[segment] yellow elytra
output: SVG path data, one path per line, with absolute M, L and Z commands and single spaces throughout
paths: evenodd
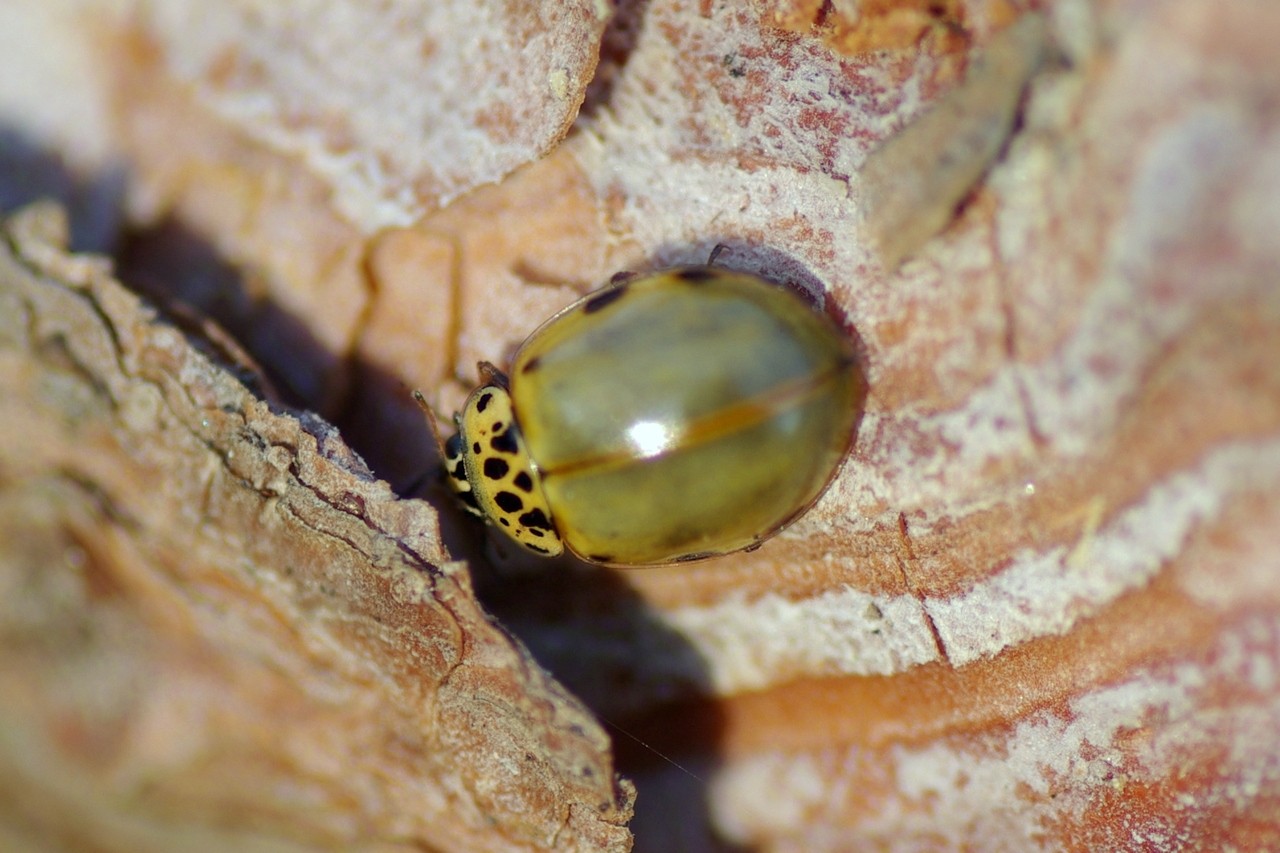
M 692 266 L 621 278 L 564 309 L 534 332 L 515 354 L 509 378 L 490 366 L 456 418 L 460 433 L 447 443 L 446 467 L 463 503 L 532 553 L 554 555 L 566 548 L 588 562 L 617 566 L 646 566 L 693 560 L 754 547 L 798 517 L 822 494 L 849 449 L 865 390 L 849 339 L 834 322 L 791 291 L 753 275 L 710 266 Z

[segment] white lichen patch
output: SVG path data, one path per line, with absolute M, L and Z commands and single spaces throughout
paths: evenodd
M 936 647 L 918 602 L 910 596 L 874 597 L 853 589 L 842 589 L 796 601 L 770 594 L 752 602 L 726 600 L 709 607 L 682 608 L 664 613 L 663 620 L 698 650 L 707 662 L 709 687 L 716 693 L 728 694 L 765 688 L 786 675 L 892 674 L 937 659 Z
M 965 593 L 948 599 L 931 599 L 925 603 L 946 648 L 949 661 L 960 666 L 1038 636 L 1065 633 L 1075 623 L 1127 591 L 1145 585 L 1170 560 L 1179 554 L 1186 540 L 1199 526 L 1213 521 L 1225 500 L 1246 492 L 1274 493 L 1280 489 L 1280 441 L 1227 445 L 1212 452 L 1195 468 L 1177 473 L 1147 489 L 1142 499 L 1093 531 L 1086 517 L 1082 517 L 1081 537 L 1073 548 L 1057 547 L 1041 551 L 1026 549 L 1014 556 L 1009 568 Z
M 1129 210 L 1118 229 L 1127 235 L 1106 260 L 1086 298 L 1069 310 L 1076 316 L 1069 333 L 1050 358 L 1034 363 L 1009 361 L 968 394 L 960 406 L 934 413 L 906 408 L 890 413 L 867 412 L 859 448 L 868 455 L 860 469 L 878 472 L 865 484 L 864 501 L 904 509 L 934 504 L 948 507 L 945 521 L 993 506 L 1010 496 L 992 492 L 983 470 L 995 460 L 1022 459 L 1031 465 L 1034 452 L 1050 460 L 1087 457 L 1098 453 L 1098 443 L 1114 433 L 1153 367 L 1190 324 L 1260 285 L 1246 276 L 1223 274 L 1211 283 L 1164 268 L 1160 257 L 1178 234 L 1193 234 L 1194 216 L 1202 217 L 1234 166 L 1258 147 L 1238 142 L 1250 132 L 1236 111 L 1204 104 L 1151 140 L 1134 181 Z M 960 375 L 956 360 L 974 357 L 949 345 L 933 369 Z M 1021 210 L 1035 203 L 1014 193 L 1009 228 L 1018 231 Z M 935 520 L 927 516 L 913 522 L 917 532 L 927 532 Z M 1033 426 L 1045 446 L 1033 447 L 1030 434 Z M 1049 316 L 1061 309 L 1046 304 L 1039 309 Z M 1193 170 L 1177 167 L 1186 161 L 1200 164 Z M 1009 241 L 1024 242 L 1026 237 L 1011 235 Z M 921 447 L 933 447 L 933 454 L 922 454 Z
M 693 689 L 700 693 L 726 695 L 768 688 L 781 680 L 817 675 L 883 675 L 901 672 L 938 658 L 937 649 L 918 601 L 909 596 L 873 596 L 848 587 L 798 601 L 771 594 L 750 602 L 731 598 L 709 606 L 676 608 L 656 615 L 633 612 L 595 614 L 556 625 L 540 625 L 537 633 L 527 633 L 527 642 L 540 659 L 558 661 L 562 667 L 582 667 L 595 677 L 577 688 L 588 694 L 600 684 L 608 686 L 603 695 L 587 697 L 601 708 L 622 709 L 637 703 L 676 698 Z M 626 671 L 625 681 L 619 686 L 600 676 L 601 672 Z M 593 638 L 589 645 L 581 642 L 584 630 Z M 636 659 L 644 662 L 643 670 L 634 670 Z
M 655 2 L 646 6 L 643 26 L 625 69 L 612 88 L 607 108 L 579 119 L 581 134 L 567 142 L 602 197 L 618 199 L 615 228 L 649 250 L 655 263 L 694 260 L 678 253 L 687 247 L 708 248 L 717 241 L 758 243 L 780 252 L 793 252 L 829 284 L 869 261 L 866 249 L 856 238 L 860 217 L 848 184 L 870 149 L 869 139 L 886 137 L 900 114 L 921 111 L 920 79 L 935 71 L 936 59 L 920 59 L 918 68 L 904 75 L 890 58 L 877 63 L 847 61 L 816 39 L 781 40 L 747 6 L 713 5 L 705 16 L 690 16 L 679 3 Z
M 1100 803 L 1134 783 L 1155 784 L 1201 769 L 1201 782 L 1166 808 L 1141 810 L 1135 806 L 1127 823 L 1134 849 L 1166 849 L 1193 841 L 1195 821 L 1217 807 L 1241 813 L 1280 784 L 1280 761 L 1273 750 L 1257 748 L 1273 741 L 1280 722 L 1274 654 L 1280 645 L 1280 622 L 1271 616 L 1247 620 L 1223 635 L 1201 662 L 1156 665 L 1133 673 L 1120 683 L 1098 688 L 1073 700 L 1065 712 L 1041 711 L 1022 719 L 1013 729 L 972 739 L 890 747 L 887 768 L 871 780 L 866 776 L 885 759 L 856 748 L 830 748 L 814 753 L 764 752 L 726 766 L 712 781 L 710 799 L 717 828 L 735 841 L 785 840 L 777 849 L 825 850 L 884 844 L 910 850 L 930 838 L 966 839 L 990 850 L 1022 850 L 1038 846 L 1050 825 L 1075 825 Z M 1246 697 L 1221 698 L 1245 682 L 1254 692 Z M 1112 808 L 1127 809 L 1122 800 Z
M 354 2 L 261 3 L 248 0 L 209 4 L 179 0 L 143 3 L 131 17 L 160 48 L 168 72 L 190 87 L 199 101 L 231 125 L 277 152 L 297 158 L 334 189 L 333 203 L 362 229 L 409 224 L 478 185 L 499 180 L 514 169 L 546 153 L 562 136 L 577 110 L 589 70 L 594 67 L 604 20 L 591 0 L 518 5 L 410 0 L 373 4 Z

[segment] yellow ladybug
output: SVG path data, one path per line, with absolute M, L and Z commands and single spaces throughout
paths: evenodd
M 754 547 L 802 514 L 824 490 L 850 446 L 864 390 L 850 341 L 832 321 L 796 294 L 753 275 L 710 266 L 689 266 L 640 275 L 623 275 L 555 315 L 528 338 L 515 355 L 509 379 L 488 363 L 481 364 L 482 381 L 455 417 L 458 432 L 445 443 L 447 477 L 464 505 L 532 553 L 555 556 L 567 549 L 588 562 L 617 566 L 646 566 L 693 560 Z

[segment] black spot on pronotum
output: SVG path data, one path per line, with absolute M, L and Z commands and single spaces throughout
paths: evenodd
M 516 487 L 527 493 L 531 492 L 533 488 L 533 484 L 531 476 L 525 471 L 521 471 L 514 477 L 513 482 Z
M 522 374 L 528 374 L 534 372 L 540 365 L 540 357 L 536 356 L 525 363 L 521 370 Z
M 511 492 L 503 490 L 496 493 L 493 498 L 494 502 L 499 508 L 508 513 L 515 513 L 519 511 L 523 508 L 524 504 L 523 500 L 517 495 Z
M 598 312 L 626 294 L 627 287 L 624 283 L 598 293 L 588 298 L 583 305 L 583 312 L 588 314 Z
M 684 281 L 693 284 L 702 283 L 716 278 L 718 274 L 714 271 L 706 267 L 686 267 L 674 272 L 675 276 Z
M 509 454 L 515 454 L 518 450 L 518 446 L 513 431 L 507 431 L 501 434 L 497 434 L 492 437 L 490 441 L 490 445 L 493 450 L 500 453 Z
M 543 530 L 550 531 L 552 527 L 551 523 L 541 508 L 536 508 L 521 515 L 518 520 L 522 525 L 533 530 Z
M 482 394 L 481 394 L 476 403 L 476 410 L 481 413 L 485 411 L 491 401 L 493 396 L 491 392 L 487 392 Z
M 490 457 L 483 462 L 483 472 L 484 476 L 492 480 L 499 480 L 506 476 L 510 469 L 510 467 L 506 461 L 500 458 Z

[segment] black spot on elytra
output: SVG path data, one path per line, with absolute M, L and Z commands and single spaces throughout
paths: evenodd
M 478 412 L 483 413 L 487 408 L 492 399 L 493 396 L 491 392 L 484 392 L 478 399 L 476 403 L 476 408 Z
M 536 508 L 521 515 L 518 520 L 523 525 L 531 530 L 546 531 L 550 531 L 552 527 L 551 523 L 541 508 Z
M 497 452 L 510 455 L 516 454 L 518 450 L 518 446 L 513 431 L 507 431 L 500 434 L 495 434 L 490 441 L 490 447 Z
M 526 493 L 530 493 L 533 488 L 532 478 L 527 471 L 520 471 L 515 477 L 513 481 L 514 485 Z
M 505 517 L 500 517 L 498 520 L 501 525 L 505 527 L 510 527 L 511 525 L 510 521 Z
M 523 500 L 517 495 L 511 492 L 503 490 L 498 492 L 494 495 L 494 502 L 499 508 L 508 513 L 515 513 L 519 511 L 523 508 L 524 504 Z
M 525 363 L 521 370 L 522 374 L 528 374 L 534 372 L 540 365 L 540 357 L 536 356 Z
M 475 455 L 479 455 L 482 449 L 482 445 L 478 442 L 473 442 L 473 452 Z
M 550 549 L 531 543 L 523 543 L 527 549 L 544 555 L 550 553 Z
M 692 284 L 699 284 L 716 278 L 718 274 L 713 270 L 707 267 L 686 267 L 672 273 L 679 279 Z
M 499 480 L 506 476 L 510 469 L 510 467 L 506 461 L 500 458 L 492 457 L 485 459 L 482 469 L 484 476 L 492 480 Z
M 594 313 L 601 310 L 622 297 L 627 292 L 627 285 L 621 284 L 598 293 L 588 298 L 583 305 L 583 312 L 589 314 Z

